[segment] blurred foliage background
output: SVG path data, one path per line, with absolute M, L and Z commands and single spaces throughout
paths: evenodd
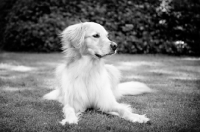
M 119 53 L 156 53 L 182 55 L 200 55 L 200 0 L 81 0 L 6 0 L 1 0 L 0 11 L 0 48 L 4 50 L 13 51 L 49 52 L 61 50 L 60 40 L 59 35 L 61 31 L 69 25 L 81 22 L 90 21 L 96 22 L 103 25 L 110 33 L 110 37 L 119 44 Z

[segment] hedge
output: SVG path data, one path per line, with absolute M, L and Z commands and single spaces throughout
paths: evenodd
M 119 53 L 156 53 L 179 54 L 185 54 L 200 55 L 199 50 L 200 52 L 200 25 L 199 27 L 200 19 L 200 2 L 197 0 L 133 0 L 83 0 L 85 1 L 76 0 L 17 0 L 10 12 L 6 18 L 6 24 L 3 41 L 5 50 L 14 51 L 28 51 L 45 52 L 60 51 L 60 42 L 59 33 L 66 27 L 75 23 L 89 21 L 93 21 L 102 24 L 111 33 L 111 38 L 117 42 L 119 46 Z

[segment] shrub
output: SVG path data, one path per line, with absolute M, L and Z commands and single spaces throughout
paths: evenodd
M 47 52 L 51 51 L 55 51 L 59 50 L 60 45 L 58 35 L 61 29 L 65 26 L 67 21 L 63 17 L 60 13 L 51 11 L 52 9 L 51 5 L 47 2 L 38 0 L 34 2 L 33 0 L 24 0 L 20 1 L 17 1 L 16 5 L 14 6 L 12 11 L 9 15 L 8 19 L 8 23 L 5 32 L 5 49 L 15 51 L 43 51 Z
M 4 1 L 4 0 L 0 2 L 0 13 L 1 11 L 0 16 L 0 51 L 2 48 L 2 42 L 4 41 L 2 41 L 4 36 L 4 32 L 6 25 L 6 19 L 5 19 L 8 13 L 16 1 L 17 0 L 8 0 Z
M 191 2 L 191 1 L 185 0 L 172 1 L 170 0 L 110 0 L 86 0 L 82 1 L 76 0 L 42 0 L 44 1 L 36 0 L 18 0 L 13 7 L 7 18 L 7 27 L 6 25 L 4 40 L 5 44 L 4 49 L 18 51 L 30 51 L 47 52 L 60 50 L 59 33 L 66 27 L 77 22 L 92 21 L 102 24 L 110 31 L 111 36 L 119 45 L 119 52 L 124 53 L 157 53 L 180 54 L 197 54 L 200 48 L 197 44 L 199 41 L 198 35 L 200 30 L 198 25 L 200 13 L 196 11 L 196 15 L 193 14 L 200 6 L 199 2 L 195 3 L 195 0 L 191 0 L 192 4 L 186 5 Z M 166 8 L 167 12 L 162 10 Z M 195 6 L 196 10 L 192 10 Z M 186 9 L 191 13 L 187 13 Z M 165 5 L 161 4 L 164 1 Z M 194 34 L 192 36 L 188 34 Z
M 162 9 L 158 10 L 157 15 L 157 20 L 159 24 L 156 28 L 159 32 L 158 39 L 163 39 L 170 41 L 172 44 L 172 53 L 175 54 L 187 54 L 200 55 L 200 24 L 199 26 L 200 20 L 200 11 L 199 13 L 200 7 L 200 1 L 198 0 L 163 0 L 161 1 L 165 1 L 165 5 L 164 9 Z

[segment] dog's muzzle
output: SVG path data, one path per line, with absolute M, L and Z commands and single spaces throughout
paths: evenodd
M 110 48 L 111 48 L 111 52 L 107 54 L 103 55 L 97 54 L 94 55 L 99 58 L 100 58 L 104 57 L 108 55 L 112 55 L 112 54 L 116 53 L 117 48 L 117 44 L 116 43 L 111 41 Z

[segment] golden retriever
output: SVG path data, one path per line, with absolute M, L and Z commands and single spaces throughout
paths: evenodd
M 124 95 L 134 95 L 153 91 L 143 83 L 135 82 L 128 82 L 119 84 L 120 80 L 120 71 L 114 66 L 105 64 L 103 58 L 108 55 L 114 54 L 117 49 L 117 44 L 108 38 L 108 33 L 102 25 L 92 22 L 85 22 L 70 26 L 63 31 L 61 35 L 62 39 L 62 46 L 65 56 L 64 63 L 58 66 L 56 70 L 57 88 L 43 97 L 45 99 L 52 100 L 56 100 L 63 104 L 64 119 L 60 122 L 63 126 L 66 123 L 70 124 L 74 123 L 77 124 L 81 114 L 83 112 L 88 108 L 94 108 L 106 113 L 118 116 L 132 122 L 146 123 L 150 120 L 144 115 L 139 115 L 132 112 L 131 106 L 123 103 L 119 103 L 116 101 Z

